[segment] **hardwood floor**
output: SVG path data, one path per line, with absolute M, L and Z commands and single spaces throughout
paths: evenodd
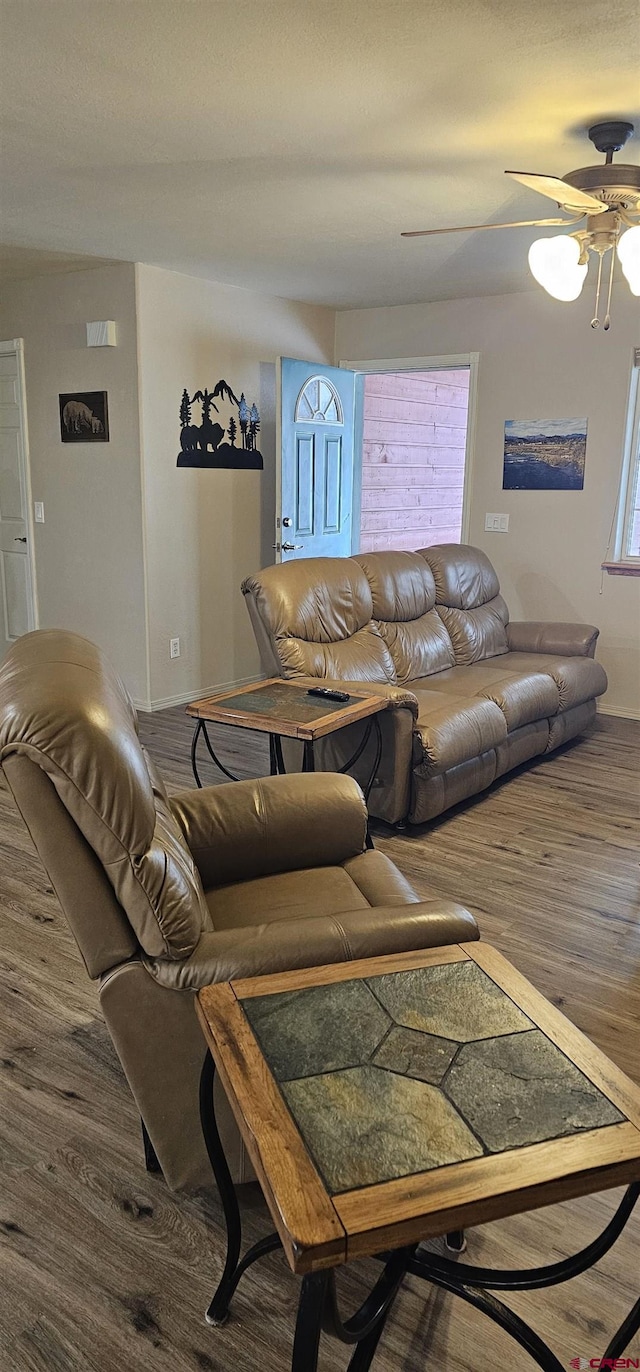
M 4 787 L 0 790 L 1 902 L 0 997 L 0 1367 L 22 1372 L 288 1372 L 298 1283 L 278 1256 L 254 1267 L 239 1289 L 228 1326 L 214 1331 L 202 1319 L 223 1259 L 221 1210 L 214 1190 L 195 1197 L 176 1196 L 144 1169 L 137 1114 L 100 1016 L 97 998 L 20 819 Z M 601 716 L 593 735 L 530 767 L 430 826 L 403 837 L 381 828 L 375 839 L 419 889 L 432 885 L 475 909 L 484 939 L 494 944 L 632 1077 L 640 1081 L 640 912 L 638 906 L 638 780 L 640 776 L 640 724 Z M 500 1331 L 468 1307 L 411 1279 L 402 1291 L 374 1363 L 375 1372 L 482 1372 L 534 1366 Z M 638 1294 L 639 1212 L 603 1263 L 567 1286 L 508 1299 L 551 1344 L 564 1367 L 575 1357 L 596 1358 Z M 469 1261 L 487 1264 L 527 1266 L 556 1260 L 589 1242 L 609 1218 L 621 1193 L 611 1192 L 479 1228 L 469 1235 Z M 192 785 L 189 757 L 191 722 L 179 708 L 140 719 L 143 738 L 173 789 Z M 216 735 L 223 758 L 242 775 L 267 771 L 266 747 L 256 736 L 225 731 Z M 271 1227 L 256 1187 L 241 1192 L 247 1239 L 252 1241 Z M 376 1268 L 364 1262 L 339 1276 L 345 1309 L 361 1300 Z M 326 1339 L 320 1363 L 321 1372 L 344 1372 L 348 1350 Z M 203 781 L 217 779 L 203 762 Z M 626 1355 L 640 1357 L 638 1340 Z

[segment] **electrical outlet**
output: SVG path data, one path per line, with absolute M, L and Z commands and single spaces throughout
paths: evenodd
M 40 501 L 34 501 L 34 521 L 40 523 L 45 523 L 44 504 Z
M 179 637 L 170 639 L 170 658 L 175 659 L 180 657 L 180 641 Z

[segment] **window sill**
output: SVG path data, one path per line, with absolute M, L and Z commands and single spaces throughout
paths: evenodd
M 625 576 L 640 577 L 640 561 L 636 563 L 624 562 L 604 562 L 601 564 L 602 570 L 607 572 L 610 575 L 618 575 Z

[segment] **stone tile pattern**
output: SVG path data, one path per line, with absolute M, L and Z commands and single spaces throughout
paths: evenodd
M 625 1118 L 474 962 L 460 962 L 244 1000 L 243 1009 L 309 1151 L 331 1195 L 517 1147 L 620 1122 Z

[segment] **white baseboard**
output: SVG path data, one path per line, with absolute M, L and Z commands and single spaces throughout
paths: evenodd
M 598 704 L 598 713 L 611 716 L 623 718 L 627 718 L 631 720 L 640 720 L 640 710 L 634 710 L 629 707 L 625 708 L 607 705 L 602 705 Z
M 188 691 L 164 698 L 159 698 L 143 704 L 134 700 L 135 707 L 143 712 L 154 712 L 170 707 L 188 703 L 194 700 L 202 699 L 224 691 L 231 691 L 264 679 L 259 675 L 252 675 L 245 678 L 221 683 L 211 686 L 199 688 L 194 688 Z

